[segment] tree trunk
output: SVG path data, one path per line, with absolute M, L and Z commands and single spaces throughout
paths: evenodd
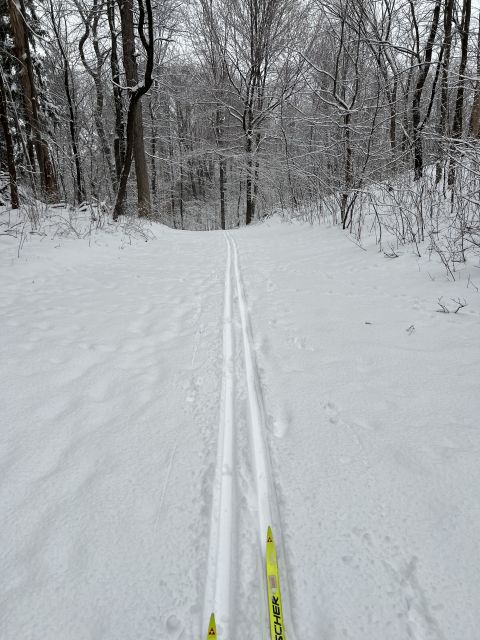
M 465 88 L 465 73 L 468 55 L 468 44 L 470 24 L 471 6 L 471 0 L 464 0 L 462 10 L 462 17 L 460 29 L 461 49 L 461 56 L 458 75 L 459 75 L 452 128 L 452 138 L 457 140 L 461 139 L 463 132 L 463 112 Z M 455 180 L 456 152 L 455 148 L 456 144 L 451 145 L 448 179 L 448 185 L 452 187 Z
M 70 87 L 68 63 L 65 56 L 64 63 L 64 85 L 69 111 L 69 126 L 72 148 L 72 153 L 74 158 L 76 181 L 76 199 L 78 204 L 85 200 L 85 192 L 82 174 L 81 165 L 77 142 L 77 127 L 75 111 L 72 98 Z
M 420 108 L 421 92 L 415 90 L 412 105 L 412 114 L 413 136 L 414 166 L 414 176 L 416 181 L 421 178 L 423 174 L 423 146 L 420 128 L 420 123 L 421 117 Z
M 6 158 L 9 175 L 10 193 L 10 202 L 12 209 L 18 209 L 19 205 L 19 198 L 18 194 L 16 170 L 14 152 L 14 148 L 8 118 L 7 99 L 3 79 L 3 73 L 0 72 L 0 119 L 5 139 L 6 153 Z
M 184 163 L 182 143 L 182 138 L 180 135 L 179 144 L 179 165 L 180 169 L 179 190 L 179 201 L 180 227 L 183 231 L 184 227 Z
M 347 113 L 344 118 L 344 124 L 345 138 L 344 142 L 345 146 L 344 169 L 344 173 L 345 185 L 341 200 L 341 216 L 342 228 L 345 229 L 348 223 L 348 200 L 349 190 L 351 189 L 353 181 L 353 153 L 351 145 L 351 114 Z
M 253 115 L 251 107 L 248 107 L 248 124 L 246 132 L 246 146 L 247 164 L 246 187 L 246 203 L 245 224 L 248 225 L 253 221 L 255 214 L 255 200 L 254 177 L 253 140 L 253 126 L 252 128 Z
M 103 0 L 98 4 L 97 0 L 94 0 L 92 9 L 84 19 L 85 31 L 79 42 L 79 49 L 80 55 L 83 65 L 87 72 L 91 76 L 95 86 L 96 98 L 96 106 L 94 114 L 95 125 L 100 143 L 102 154 L 107 166 L 111 187 L 115 193 L 117 189 L 117 173 L 113 165 L 110 145 L 108 143 L 103 121 L 104 93 L 102 79 L 102 70 L 104 62 L 104 58 L 99 48 L 98 35 L 98 24 L 100 16 L 100 9 L 102 9 L 104 4 Z M 96 62 L 95 69 L 90 66 L 85 57 L 84 46 L 90 34 L 90 29 L 92 32 L 92 42 L 95 54 Z
M 33 68 L 28 37 L 25 27 L 26 14 L 24 0 L 10 0 L 9 4 L 11 25 L 15 41 L 14 53 L 21 66 L 19 76 L 22 85 L 25 114 L 34 139 L 34 146 L 39 169 L 42 191 L 47 199 L 53 201 L 58 198 L 58 187 L 48 147 L 42 136 L 43 129 L 38 110 L 38 96 L 34 80 Z
M 454 0 L 445 0 L 444 19 L 444 50 L 441 71 L 440 106 L 440 115 L 438 125 L 438 133 L 441 152 L 436 164 L 436 185 L 441 181 L 443 172 L 444 139 L 448 137 L 449 121 L 448 112 L 449 114 L 448 95 L 448 82 L 451 53 L 452 35 L 452 23 L 454 4 Z
M 157 173 L 156 164 L 157 142 L 157 136 L 156 115 L 151 99 L 149 107 L 152 126 L 150 144 L 150 150 L 151 158 L 150 156 L 151 176 L 151 192 L 154 209 L 156 209 L 157 201 Z
M 424 56 L 419 68 L 417 80 L 414 91 L 412 103 L 412 116 L 413 132 L 414 154 L 414 175 L 416 181 L 423 176 L 423 150 L 421 114 L 421 98 L 430 67 L 432 58 L 433 48 L 437 32 L 439 20 L 441 4 L 441 0 L 436 0 L 429 34 L 425 48 Z M 413 18 L 416 21 L 414 10 L 413 0 L 410 0 L 410 4 Z
M 397 104 L 398 79 L 395 78 L 393 84 L 392 90 L 390 94 L 390 106 L 389 129 L 389 137 L 390 145 L 392 156 L 395 161 L 396 153 L 396 128 Z
M 250 134 L 247 138 L 247 166 L 246 189 L 246 207 L 245 222 L 248 226 L 252 221 L 255 214 L 255 204 L 253 184 L 253 174 L 252 139 Z
M 409 101 L 413 79 L 414 57 L 412 53 L 407 75 L 406 87 L 404 93 L 403 118 L 403 124 L 402 129 L 403 129 L 401 149 L 402 155 L 406 157 L 411 148 L 412 133 L 411 122 L 409 115 Z
M 480 138 L 480 13 L 479 15 L 479 24 L 477 40 L 477 60 L 476 64 L 477 70 L 477 80 L 475 84 L 474 96 L 470 122 L 470 134 L 476 138 Z
M 77 125 L 75 109 L 73 104 L 72 93 L 70 85 L 69 63 L 62 41 L 56 18 L 52 0 L 50 0 L 50 16 L 52 25 L 55 35 L 60 53 L 63 60 L 63 76 L 65 93 L 67 100 L 69 115 L 69 127 L 71 142 L 72 152 L 75 168 L 75 199 L 78 204 L 85 200 L 85 192 L 77 141 Z
M 113 98 L 115 110 L 115 128 L 114 151 L 117 185 L 120 180 L 125 157 L 125 134 L 123 104 L 120 86 L 120 74 L 117 47 L 117 34 L 115 22 L 115 0 L 107 0 L 107 10 L 111 43 L 110 61 L 113 90 Z
M 223 112 L 220 104 L 217 104 L 215 122 L 215 132 L 217 147 L 219 151 L 219 184 L 220 206 L 220 225 L 221 229 L 226 229 L 226 181 L 227 177 L 226 166 L 226 159 L 223 153 Z
M 139 100 L 133 111 L 134 122 L 133 141 L 133 149 L 137 187 L 138 213 L 140 217 L 150 217 L 152 213 L 148 168 L 144 144 L 143 114 L 141 102 Z M 133 0 L 118 0 L 120 9 L 124 67 L 127 86 L 132 87 L 138 87 L 138 70 L 135 51 L 135 39 L 133 19 Z
M 129 176 L 134 153 L 137 119 L 137 109 L 144 94 L 148 92 L 152 85 L 153 80 L 152 78 L 154 58 L 154 41 L 153 18 L 151 0 L 138 0 L 139 14 L 138 30 L 141 41 L 146 54 L 146 62 L 144 80 L 143 85 L 137 85 L 131 89 L 129 106 L 127 118 L 127 143 L 124 163 L 122 169 L 113 215 L 114 221 L 124 212 L 124 208 L 128 178 Z M 148 36 L 144 35 L 145 11 L 147 15 L 147 22 Z M 148 187 L 148 171 L 147 174 L 147 184 L 148 198 L 150 203 L 150 193 Z M 139 207 L 141 215 L 146 215 L 145 210 Z M 133 17 L 130 13 L 130 19 L 133 26 Z M 143 136 L 141 139 L 143 148 Z M 138 184 L 138 174 L 137 176 L 137 186 Z
M 226 188 L 227 174 L 226 159 L 222 156 L 219 160 L 219 178 L 220 200 L 220 223 L 221 229 L 226 229 Z
M 122 169 L 113 216 L 113 220 L 117 220 L 119 216 L 124 214 L 124 206 L 128 179 L 130 172 L 133 158 L 134 138 L 135 116 L 137 102 L 132 95 L 129 106 L 127 117 L 127 136 L 124 163 Z

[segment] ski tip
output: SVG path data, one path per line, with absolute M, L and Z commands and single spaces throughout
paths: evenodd
M 273 537 L 272 530 L 270 526 L 268 526 L 267 535 L 267 544 L 273 542 Z
M 216 632 L 216 626 L 214 613 L 212 613 L 210 617 L 210 619 L 208 627 L 207 640 L 216 640 L 217 635 Z

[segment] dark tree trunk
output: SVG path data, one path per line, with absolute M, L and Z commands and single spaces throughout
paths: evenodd
M 251 149 L 252 145 L 251 138 L 247 141 L 247 166 L 246 189 L 246 207 L 245 222 L 248 226 L 252 221 L 254 217 L 255 213 L 255 204 L 253 184 L 253 161 Z
M 151 123 L 152 131 L 151 129 L 150 149 L 151 159 L 150 157 L 151 175 L 150 177 L 151 181 L 151 192 L 154 209 L 155 207 L 156 209 L 157 183 L 156 154 L 157 150 L 157 139 L 156 114 L 152 105 L 152 101 L 150 101 L 150 113 Z
M 115 21 L 115 0 L 107 0 L 107 10 L 111 42 L 110 62 L 113 88 L 113 96 L 115 111 L 115 128 L 114 151 L 117 185 L 120 179 L 125 157 L 125 136 L 124 115 L 122 98 L 120 86 L 120 74 L 117 45 L 118 47 L 118 40 Z
M 246 191 L 246 201 L 245 224 L 248 225 L 253 221 L 255 214 L 255 200 L 254 177 L 253 138 L 254 134 L 253 129 L 253 114 L 252 107 L 250 104 L 246 110 L 247 123 L 246 132 L 246 150 L 247 160 Z
M 180 137 L 179 144 L 179 162 L 180 168 L 179 191 L 179 201 L 180 227 L 183 231 L 184 227 L 184 163 L 182 143 L 182 139 Z
M 423 150 L 422 129 L 423 123 L 421 123 L 421 100 L 423 91 L 428 74 L 430 68 L 434 44 L 437 32 L 440 14 L 441 0 L 436 0 L 433 12 L 432 21 L 429 34 L 425 48 L 423 60 L 420 65 L 414 91 L 412 105 L 413 142 L 414 144 L 414 172 L 415 180 L 420 179 L 423 175 Z M 412 13 L 413 20 L 416 22 L 413 0 L 410 0 L 410 4 Z
M 392 155 L 395 159 L 396 153 L 396 127 L 397 107 L 396 105 L 397 101 L 398 81 L 395 77 L 393 84 L 392 90 L 390 93 L 390 107 L 389 130 L 389 135 L 390 147 Z
M 476 63 L 477 71 L 477 80 L 475 84 L 474 96 L 470 122 L 470 134 L 476 138 L 480 138 L 480 13 L 479 15 L 479 25 L 477 39 L 477 59 Z
M 71 141 L 72 152 L 75 168 L 75 199 L 78 204 L 85 200 L 85 192 L 77 141 L 77 128 L 76 115 L 72 97 L 72 93 L 70 85 L 70 77 L 68 59 L 61 39 L 61 35 L 57 23 L 52 0 L 50 0 L 50 16 L 52 25 L 63 62 L 63 70 L 64 88 L 68 106 L 69 116 L 69 129 Z
M 347 113 L 344 118 L 344 125 L 345 137 L 344 141 L 345 147 L 344 172 L 345 184 L 345 190 L 342 195 L 341 202 L 341 218 L 342 228 L 345 229 L 348 223 L 348 198 L 349 192 L 353 184 L 353 152 L 351 144 L 351 114 Z
M 64 60 L 64 85 L 69 111 L 69 127 L 71 139 L 73 157 L 74 157 L 76 180 L 76 198 L 78 204 L 85 200 L 85 192 L 82 174 L 81 165 L 77 142 L 77 126 L 75 112 L 70 87 L 68 63 L 66 57 Z
M 79 42 L 79 50 L 83 66 L 92 78 L 95 86 L 96 96 L 96 106 L 94 116 L 95 124 L 103 157 L 106 162 L 111 185 L 114 193 L 117 191 L 117 174 L 113 165 L 112 160 L 111 148 L 108 142 L 103 122 L 104 93 L 102 79 L 102 70 L 104 62 L 104 58 L 99 48 L 98 35 L 98 24 L 100 16 L 100 11 L 103 7 L 104 1 L 100 0 L 100 6 L 98 0 L 94 0 L 92 8 L 87 16 L 84 17 L 85 32 Z M 90 34 L 90 30 L 92 33 L 92 42 L 95 54 L 96 62 L 95 68 L 92 68 L 88 63 L 85 57 L 84 46 Z
M 403 156 L 407 156 L 407 154 L 411 148 L 412 133 L 411 122 L 409 116 L 409 102 L 413 79 L 413 74 L 414 56 L 412 55 L 410 60 L 405 91 L 405 96 L 403 114 L 403 124 L 402 147 L 401 146 Z
M 68 59 L 64 49 L 54 11 L 52 0 L 50 0 L 50 17 L 60 53 L 63 61 L 63 86 L 65 90 L 65 95 L 67 99 L 69 120 L 68 121 L 68 126 L 70 133 L 70 140 L 72 148 L 73 161 L 75 165 L 75 201 L 79 204 L 85 200 L 85 189 L 83 184 L 82 169 L 80 162 L 80 156 L 78 152 L 77 135 L 77 121 L 70 84 L 70 74 L 68 64 Z
M 127 121 L 127 142 L 124 163 L 122 169 L 116 201 L 113 213 L 113 219 L 116 220 L 123 213 L 128 179 L 134 154 L 136 136 L 137 116 L 137 109 L 143 95 L 149 91 L 153 81 L 152 77 L 154 57 L 154 43 L 153 20 L 151 0 L 138 0 L 139 10 L 139 17 L 138 30 L 141 42 L 146 53 L 146 64 L 144 81 L 141 86 L 137 85 L 131 89 Z M 145 12 L 147 16 L 147 37 L 144 32 Z M 141 207 L 139 202 L 140 215 L 146 215 L 146 209 Z M 147 171 L 147 181 L 148 201 L 150 204 L 150 196 Z M 133 18 L 130 14 L 130 19 L 133 25 Z M 138 186 L 138 168 L 137 170 L 137 188 Z M 141 140 L 143 148 L 143 135 Z M 152 211 L 150 205 L 148 211 Z
M 460 29 L 461 49 L 461 56 L 458 75 L 459 75 L 455 104 L 454 116 L 453 120 L 451 137 L 456 140 L 460 140 L 463 133 L 463 114 L 465 87 L 466 78 L 465 74 L 468 56 L 468 44 L 470 24 L 471 6 L 471 0 L 463 0 L 462 17 Z M 456 151 L 456 143 L 451 146 L 448 180 L 449 187 L 452 187 L 455 181 Z
M 219 160 L 219 178 L 220 200 L 220 223 L 221 229 L 226 229 L 226 188 L 227 176 L 226 159 L 222 156 Z
M 133 128 L 133 149 L 137 187 L 138 213 L 140 217 L 150 217 L 152 212 L 148 169 L 144 143 L 143 115 L 141 102 L 137 99 L 133 114 L 134 121 Z M 135 52 L 135 38 L 133 18 L 134 5 L 133 0 L 118 0 L 120 9 L 122 32 L 123 60 L 127 85 L 132 88 L 138 87 L 138 70 Z M 127 132 L 127 148 L 128 146 L 128 130 Z
M 22 85 L 25 114 L 28 124 L 33 136 L 34 147 L 39 168 L 41 187 L 46 199 L 54 202 L 58 197 L 58 186 L 48 147 L 43 138 L 43 129 L 38 110 L 38 96 L 34 79 L 33 67 L 28 36 L 25 28 L 26 22 L 26 14 L 24 0 L 17 2 L 10 0 L 9 4 L 11 25 L 15 43 L 14 50 L 15 55 L 21 66 L 19 74 L 20 81 Z
M 451 54 L 452 34 L 452 23 L 454 4 L 454 0 L 445 0 L 444 19 L 444 49 L 441 73 L 440 104 L 440 115 L 438 129 L 438 133 L 441 141 L 449 135 L 448 98 L 448 79 Z M 441 181 L 443 170 L 442 170 L 444 158 L 440 157 L 437 161 L 436 168 L 436 181 L 437 185 Z M 442 149 L 442 157 L 445 149 Z
M 19 205 L 19 201 L 16 171 L 13 142 L 10 130 L 8 117 L 7 100 L 3 78 L 3 73 L 0 72 L 0 118 L 5 140 L 6 154 L 6 158 L 9 175 L 10 193 L 10 202 L 12 209 L 18 209 Z
M 215 122 L 215 130 L 216 142 L 219 153 L 219 184 L 220 206 L 220 225 L 221 229 L 226 229 L 226 184 L 227 180 L 226 163 L 226 159 L 223 153 L 224 140 L 223 139 L 223 119 L 224 117 L 221 105 L 217 103 Z

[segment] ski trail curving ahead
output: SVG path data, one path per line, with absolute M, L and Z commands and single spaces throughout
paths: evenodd
M 232 625 L 230 612 L 231 598 L 231 571 L 235 505 L 234 500 L 234 434 L 233 430 L 234 402 L 234 363 L 233 359 L 234 345 L 232 322 L 233 299 L 232 292 L 232 254 L 230 244 L 227 239 L 227 253 L 224 295 L 222 392 L 219 428 L 217 461 L 215 475 L 215 483 L 210 532 L 209 566 L 203 618 L 207 620 L 213 610 L 223 638 L 231 638 L 230 629 Z

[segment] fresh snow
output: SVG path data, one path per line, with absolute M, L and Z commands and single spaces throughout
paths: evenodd
M 91 241 L 32 236 L 20 251 L 12 237 L 1 237 L 0 440 L 0 638 L 7 640 L 191 640 L 205 637 L 209 613 L 215 609 L 220 639 L 268 638 L 263 557 L 267 524 L 272 524 L 278 548 L 287 640 L 477 640 L 480 623 L 480 463 L 480 271 L 474 264 L 461 268 L 451 283 L 440 263 L 405 252 L 396 259 L 387 259 L 371 244 L 360 250 L 338 229 L 273 221 L 230 232 L 179 232 L 155 225 L 153 240 L 125 245 L 116 234 L 97 233 Z M 452 298 L 466 299 L 468 305 L 456 314 L 437 313 L 439 297 L 453 309 Z

